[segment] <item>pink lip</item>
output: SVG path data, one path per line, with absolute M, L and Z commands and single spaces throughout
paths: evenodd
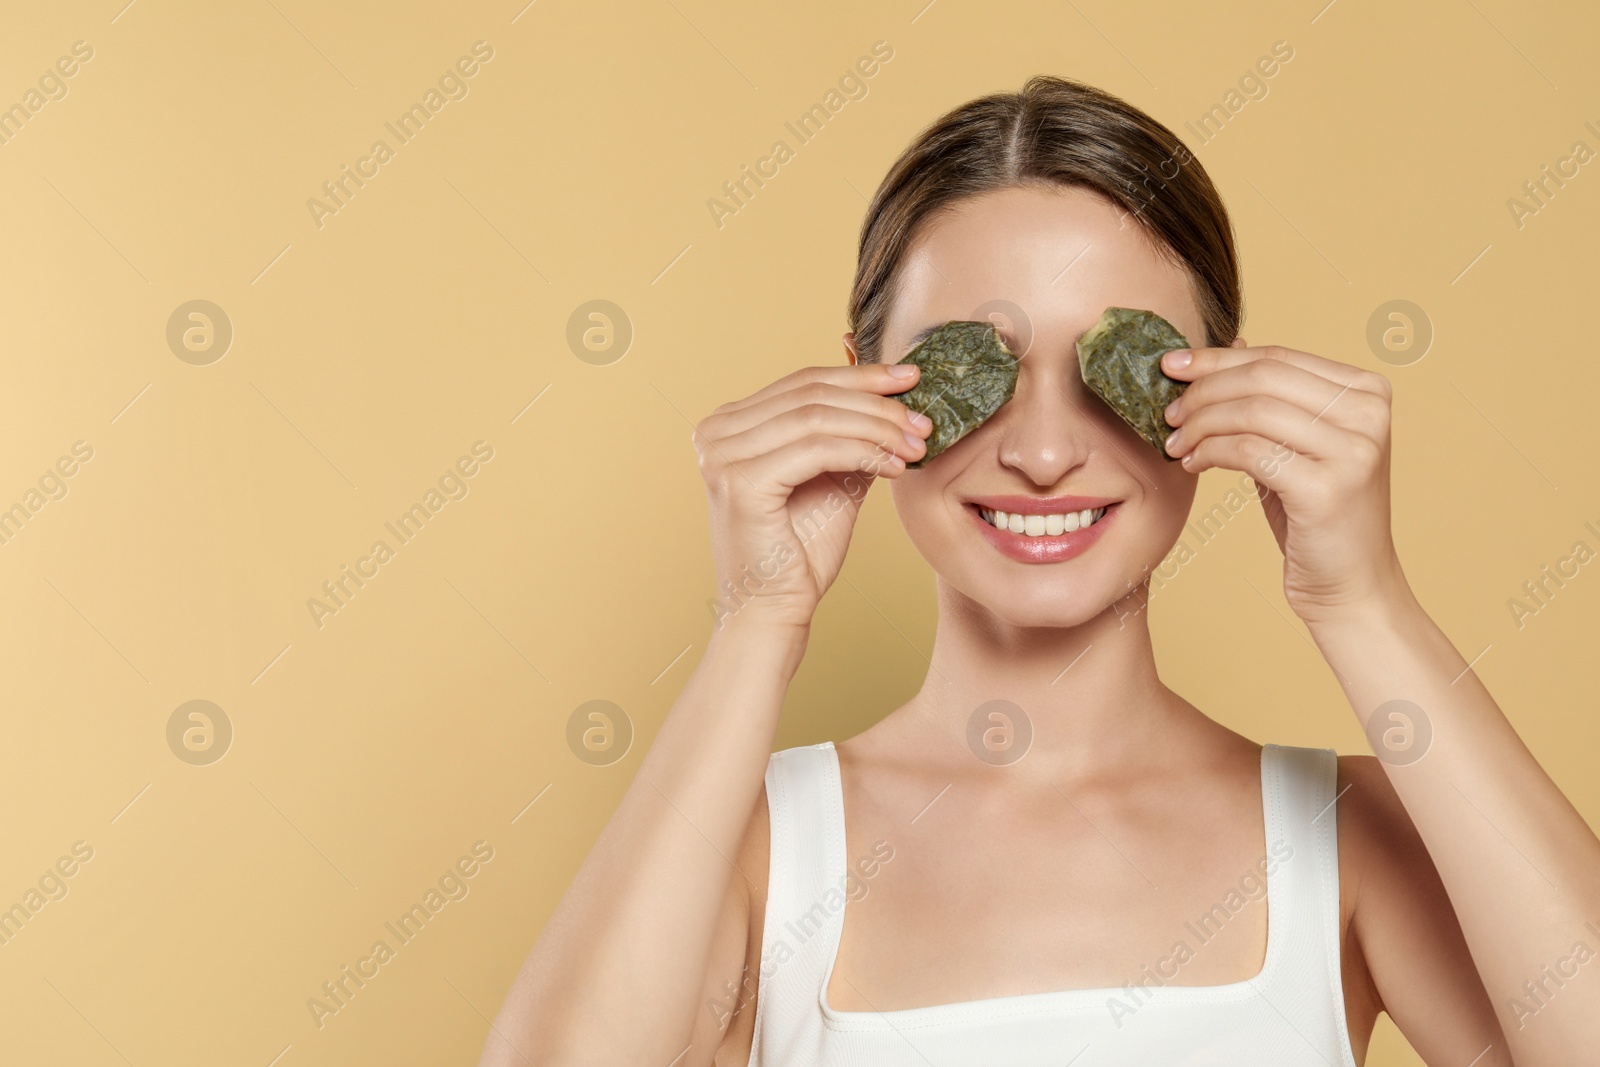
M 1102 535 L 1107 525 L 1113 521 L 1119 510 L 1112 501 L 1074 505 L 1073 501 L 1086 501 L 1090 498 L 1062 497 L 1052 498 L 994 497 L 982 499 L 983 507 L 991 507 L 989 500 L 1002 501 L 1011 500 L 1020 503 L 1050 503 L 1047 511 L 1036 508 L 1017 508 L 1021 514 L 1060 513 L 1105 505 L 1108 509 L 1099 521 L 1086 528 L 1053 536 L 1048 535 L 1036 537 L 999 530 L 983 519 L 975 501 L 965 507 L 980 533 L 998 552 L 1018 562 L 1034 564 L 1059 562 L 1073 558 L 1088 550 Z M 993 509 L 1011 511 L 1002 504 L 995 504 Z

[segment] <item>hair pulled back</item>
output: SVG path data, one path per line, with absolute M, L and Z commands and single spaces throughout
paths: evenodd
M 923 225 L 965 199 L 988 191 L 1033 184 L 1086 188 L 1098 192 L 1131 216 L 1159 251 L 1186 269 L 1206 330 L 1205 347 L 1231 344 L 1242 320 L 1243 301 L 1231 225 L 1225 207 L 1201 164 L 1169 129 L 1129 103 L 1091 85 L 1040 74 L 1029 79 L 1020 92 L 991 94 L 959 106 L 925 128 L 898 158 L 878 188 L 863 221 L 848 314 L 861 363 L 879 362 L 884 329 L 896 290 L 900 265 Z

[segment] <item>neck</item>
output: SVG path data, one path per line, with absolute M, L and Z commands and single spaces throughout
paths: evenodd
M 1080 625 L 1069 627 L 1020 627 L 1000 621 L 987 609 L 940 581 L 938 626 L 927 679 L 905 709 L 939 727 L 939 731 L 961 745 L 960 754 L 967 757 L 969 723 L 980 706 L 999 699 L 1021 707 L 1033 735 L 1025 758 L 1062 775 L 1076 777 L 1148 759 L 1151 741 L 1196 712 L 1161 683 L 1156 668 L 1142 589 Z M 983 713 L 979 721 L 1006 724 Z

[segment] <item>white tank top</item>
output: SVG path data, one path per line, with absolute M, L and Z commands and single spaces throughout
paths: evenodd
M 770 817 L 770 873 L 750 1067 L 814 1064 L 835 1067 L 964 1067 L 1002 1063 L 1012 1067 L 1239 1067 L 1250 1063 L 1282 1067 L 1357 1067 L 1348 1039 L 1341 979 L 1334 750 L 1265 745 L 1260 755 L 1267 863 L 1268 942 L 1262 969 L 1251 979 L 1224 985 L 1174 985 L 1149 967 L 1127 987 L 1042 992 L 881 1012 L 832 1010 L 824 996 L 836 958 L 847 900 L 845 830 L 838 758 L 831 741 L 772 753 L 765 778 Z M 1191 922 L 1187 944 L 1194 950 L 1205 931 Z

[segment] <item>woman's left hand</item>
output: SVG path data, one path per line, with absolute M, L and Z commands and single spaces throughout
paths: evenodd
M 1184 349 L 1165 354 L 1161 367 L 1171 378 L 1191 382 L 1165 416 L 1176 428 L 1166 447 L 1193 474 L 1216 466 L 1246 472 L 1257 482 L 1265 514 L 1285 559 L 1284 591 L 1290 606 L 1307 624 L 1347 614 L 1372 602 L 1408 592 L 1393 543 L 1390 524 L 1389 465 L 1391 385 L 1383 375 L 1280 346 L 1247 347 L 1240 340 L 1233 347 Z

